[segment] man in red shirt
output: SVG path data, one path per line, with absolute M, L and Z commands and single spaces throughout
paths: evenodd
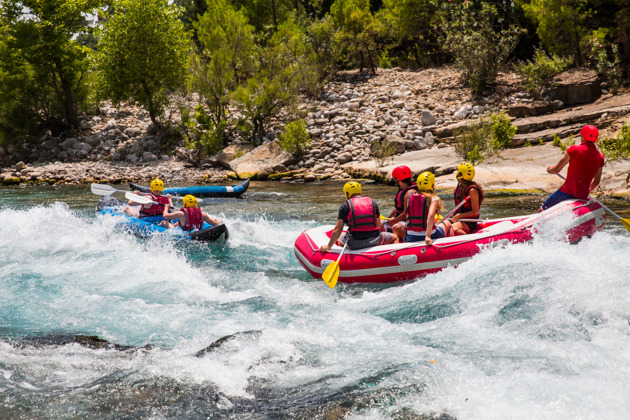
M 605 162 L 602 154 L 597 148 L 595 144 L 598 137 L 598 130 L 595 126 L 587 125 L 582 128 L 580 133 L 582 140 L 581 144 L 570 146 L 558 163 L 554 166 L 549 166 L 546 171 L 551 174 L 558 174 L 568 162 L 569 166 L 566 179 L 563 185 L 544 202 L 539 211 L 552 207 L 562 201 L 575 198 L 580 199 L 587 199 L 590 192 L 598 186 L 601 179 L 602 171 Z

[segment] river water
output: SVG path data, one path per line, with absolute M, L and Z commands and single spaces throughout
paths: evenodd
M 224 220 L 231 231 L 228 243 L 179 244 L 163 239 L 140 240 L 116 228 L 114 217 L 95 217 L 96 198 L 87 187 L 0 188 L 0 418 L 49 419 L 101 418 L 368 419 L 630 419 L 630 234 L 612 217 L 601 232 L 573 246 L 563 242 L 552 228 L 541 232 L 528 244 L 489 249 L 463 264 L 413 282 L 389 285 L 339 285 L 333 290 L 304 272 L 293 254 L 293 242 L 302 230 L 334 221 L 342 199 L 341 184 L 304 185 L 253 183 L 244 199 L 214 199 L 203 210 Z M 496 218 L 534 212 L 544 197 L 540 196 L 487 197 L 482 215 Z M 363 190 L 378 201 L 383 212 L 392 209 L 393 187 L 365 185 Z M 611 200 L 604 203 L 629 218 L 628 203 Z M 97 336 L 113 345 L 78 344 L 82 336 Z M 453 205 L 446 192 L 447 209 Z

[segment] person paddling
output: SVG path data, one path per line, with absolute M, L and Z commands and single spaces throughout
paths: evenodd
M 410 168 L 406 166 L 398 166 L 392 172 L 392 177 L 397 184 L 399 189 L 394 198 L 394 208 L 387 219 L 387 223 L 391 228 L 392 232 L 396 234 L 401 241 L 404 237 L 405 233 L 406 221 L 407 215 L 405 211 L 405 204 L 411 194 L 418 192 L 417 186 L 412 180 L 412 174 Z
M 196 229 L 200 229 L 204 226 L 204 221 L 214 226 L 222 223 L 221 219 L 212 219 L 207 213 L 203 212 L 201 208 L 197 206 L 197 198 L 191 195 L 187 195 L 182 199 L 183 203 L 183 207 L 178 211 L 171 213 L 169 212 L 171 204 L 167 204 L 164 210 L 163 215 L 164 219 L 169 220 L 178 220 L 173 225 L 169 224 L 168 228 L 171 228 L 179 226 L 183 231 L 190 231 Z
M 599 185 L 605 160 L 602 154 L 597 148 L 595 144 L 599 134 L 598 129 L 592 125 L 586 125 L 580 130 L 581 144 L 570 146 L 560 160 L 556 165 L 547 167 L 548 174 L 558 174 L 568 162 L 569 166 L 564 184 L 555 192 L 547 198 L 538 211 L 543 211 L 563 201 L 570 199 L 587 199 L 590 192 Z
M 414 194 L 410 195 L 406 204 L 407 220 L 407 225 L 406 234 L 404 238 L 404 242 L 415 242 L 424 240 L 427 245 L 431 245 L 433 240 L 449 236 L 452 236 L 450 220 L 443 220 L 434 226 L 436 217 L 441 212 L 442 208 L 441 200 L 438 196 L 434 194 L 435 186 L 435 176 L 430 172 L 423 172 L 418 177 L 416 182 L 419 192 Z
M 144 194 L 136 190 L 133 194 L 146 196 L 156 203 L 141 204 L 133 201 L 128 201 L 128 206 L 124 210 L 125 213 L 133 217 L 146 218 L 144 217 L 162 216 L 166 205 L 168 204 L 172 206 L 171 195 L 169 194 L 163 197 L 162 193 L 164 190 L 164 182 L 160 179 L 155 178 L 150 182 L 150 194 Z M 141 206 L 139 211 L 133 207 Z
M 481 186 L 476 183 L 473 179 L 475 175 L 475 169 L 473 165 L 467 162 L 462 162 L 458 167 L 456 177 L 458 184 L 454 191 L 454 201 L 456 206 L 466 199 L 467 196 L 471 198 L 458 209 L 455 215 L 452 219 L 454 235 L 462 235 L 474 232 L 477 228 L 477 222 L 470 222 L 468 221 L 462 222 L 458 220 L 463 219 L 476 219 L 479 217 L 481 204 L 483 202 L 484 192 Z
M 380 219 L 380 215 L 377 203 L 367 196 L 363 196 L 361 186 L 358 182 L 352 181 L 346 183 L 343 188 L 346 200 L 339 208 L 338 219 L 330 238 L 329 243 L 320 247 L 320 251 L 325 252 L 329 251 L 340 236 L 343 230 L 344 224 L 348 224 L 347 247 L 350 249 L 358 249 L 393 243 L 399 243 L 398 238 L 395 234 L 384 231 L 384 227 Z

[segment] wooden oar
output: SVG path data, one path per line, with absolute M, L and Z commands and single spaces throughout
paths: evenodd
M 330 288 L 334 288 L 337 282 L 339 275 L 339 266 L 340 260 L 345 251 L 347 247 L 347 241 L 339 255 L 338 259 L 329 265 L 327 267 L 322 275 L 322 278 Z
M 630 232 L 630 219 L 626 219 L 621 217 L 613 211 L 591 196 L 589 194 L 589 199 L 597 203 L 603 208 L 609 212 L 612 215 L 622 222 L 623 226 L 625 227 L 628 232 Z M 559 174 L 555 174 L 558 175 L 561 179 L 566 180 L 566 178 Z

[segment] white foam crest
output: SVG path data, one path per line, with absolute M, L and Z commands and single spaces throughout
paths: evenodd
M 293 221 L 284 220 L 280 221 L 270 220 L 266 215 L 262 214 L 257 216 L 253 219 L 241 218 L 228 218 L 224 220 L 230 231 L 230 246 L 236 246 L 251 245 L 261 249 L 272 249 L 280 247 L 287 248 L 292 248 L 296 238 L 304 230 L 315 225 L 315 222 Z

